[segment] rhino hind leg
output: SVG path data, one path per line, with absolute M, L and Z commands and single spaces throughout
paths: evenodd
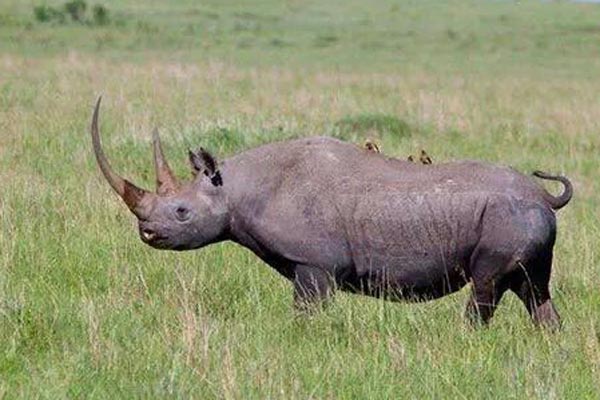
M 511 290 L 521 299 L 535 324 L 551 330 L 558 330 L 561 325 L 560 317 L 552 301 L 549 288 L 552 259 L 552 252 L 548 252 L 526 266 L 521 264 L 515 274 L 516 275 L 511 286 Z
M 467 306 L 467 315 L 472 323 L 486 324 L 492 317 L 496 308 L 504 293 L 509 289 L 517 295 L 526 307 L 532 319 L 535 324 L 551 330 L 556 330 L 560 328 L 560 318 L 551 299 L 549 287 L 552 259 L 552 246 L 539 248 L 534 252 L 528 252 L 527 256 L 523 257 L 526 253 L 519 252 L 521 257 L 517 257 L 507 254 L 503 256 L 501 252 L 485 251 L 479 251 L 472 265 L 472 275 L 473 291 Z
M 481 322 L 486 323 L 491 317 L 503 294 L 509 289 L 516 293 L 525 305 L 535 324 L 557 328 L 560 320 L 550 298 L 549 284 L 551 272 L 552 253 L 556 235 L 556 226 L 554 214 L 546 207 L 516 202 L 488 202 L 484 216 L 482 234 L 469 262 L 470 275 L 473 285 L 473 295 L 467 309 L 471 315 L 476 315 Z
M 300 264 L 296 266 L 295 270 L 294 285 L 294 304 L 297 310 L 302 311 L 311 311 L 315 309 L 315 306 L 321 306 L 325 304 L 326 300 L 330 298 L 334 291 L 333 279 L 326 271 L 320 268 Z
M 509 280 L 505 273 L 499 272 L 508 270 L 513 258 L 510 254 L 505 255 L 495 251 L 488 251 L 484 249 L 478 249 L 474 255 L 470 268 L 471 272 L 472 292 L 466 308 L 466 316 L 469 322 L 474 326 L 481 325 L 486 325 L 492 317 L 495 311 L 497 306 L 505 292 L 509 289 Z
M 492 317 L 499 302 L 505 290 L 499 290 L 489 287 L 477 287 L 473 286 L 471 296 L 467 304 L 466 312 L 466 316 L 468 320 L 473 326 L 486 325 Z
M 493 316 L 496 309 L 502 297 L 507 289 L 501 282 L 492 281 L 482 282 L 473 281 L 473 285 L 471 295 L 467 303 L 466 312 L 466 316 L 471 325 L 476 326 L 483 325 L 487 325 L 490 320 Z

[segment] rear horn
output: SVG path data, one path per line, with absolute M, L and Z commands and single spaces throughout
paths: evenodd
M 157 195 L 167 195 L 176 192 L 180 186 L 175 176 L 169 166 L 164 156 L 158 130 L 155 128 L 153 132 L 153 142 L 157 189 Z

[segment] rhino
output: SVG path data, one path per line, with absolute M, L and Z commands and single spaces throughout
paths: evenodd
M 568 178 L 535 171 L 534 177 L 560 182 L 564 187 L 562 194 L 554 197 L 533 179 L 511 168 L 478 161 L 462 161 L 423 165 L 388 157 L 331 137 L 310 137 L 271 143 L 247 150 L 221 161 L 204 149 L 188 153 L 194 179 L 183 183 L 176 178 L 164 156 L 158 132 L 154 131 L 153 142 L 157 189 L 154 193 L 141 188 L 112 171 L 101 146 L 98 124 L 100 97 L 93 112 L 91 132 L 95 157 L 106 180 L 137 218 L 141 240 L 153 248 L 180 251 L 198 249 L 216 242 L 231 241 L 247 248 L 293 284 L 294 303 L 301 311 L 323 303 L 339 290 L 398 301 L 425 301 L 448 295 L 471 283 L 472 291 L 466 307 L 467 321 L 482 326 L 489 321 L 504 293 L 510 289 L 519 297 L 537 325 L 560 327 L 560 318 L 552 301 L 549 286 L 556 233 L 555 211 L 565 206 L 572 198 L 573 188 Z

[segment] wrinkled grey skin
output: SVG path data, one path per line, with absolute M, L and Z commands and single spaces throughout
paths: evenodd
M 219 241 L 230 240 L 248 248 L 294 284 L 296 305 L 303 307 L 328 297 L 337 289 L 392 299 L 423 300 L 437 298 L 456 291 L 471 281 L 474 285 L 466 313 L 472 321 L 488 322 L 506 289 L 514 291 L 524 303 L 534 321 L 557 327 L 559 320 L 548 290 L 556 231 L 555 209 L 562 207 L 571 199 L 572 187 L 567 179 L 538 173 L 543 178 L 563 181 L 565 192 L 559 197 L 551 196 L 531 178 L 509 168 L 473 161 L 421 165 L 389 158 L 332 138 L 312 137 L 270 144 L 242 152 L 211 167 L 198 154 L 192 153 L 190 159 L 197 175 L 193 181 L 183 185 L 174 182 L 171 189 L 159 195 L 143 191 L 134 203 L 121 194 L 139 220 L 140 236 L 145 243 L 159 249 L 186 250 L 199 248 Z M 220 172 L 221 186 L 209 178 Z M 156 135 L 155 145 L 161 155 L 160 144 Z

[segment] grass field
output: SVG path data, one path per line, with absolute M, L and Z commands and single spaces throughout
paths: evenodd
M 0 2 L 0 398 L 269 398 L 290 399 L 489 398 L 600 399 L 600 244 L 598 174 L 600 163 L 600 6 L 562 2 L 462 1 L 262 1 L 258 2 L 208 1 L 104 1 L 109 13 L 108 24 L 40 22 L 33 15 L 34 2 L 7 0 Z M 418 304 L 393 303 L 341 293 L 327 310 L 309 317 L 293 313 L 291 285 L 249 252 L 230 243 L 186 253 L 160 252 L 144 245 L 137 237 L 135 221 L 101 176 L 93 158 L 88 130 L 93 103 L 101 92 L 104 96 L 101 127 L 108 156 L 118 171 L 149 188 L 153 182 L 149 133 L 155 125 L 161 130 L 167 155 L 181 177 L 188 176 L 186 149 L 204 145 L 221 157 L 276 139 L 320 134 L 335 135 L 360 144 L 366 136 L 377 138 L 386 153 L 403 157 L 424 148 L 438 161 L 471 158 L 508 164 L 526 172 L 537 168 L 567 174 L 575 183 L 576 197 L 558 214 L 559 230 L 552 290 L 565 326 L 559 334 L 548 334 L 534 328 L 514 294 L 506 294 L 489 329 L 472 330 L 462 319 L 468 289 L 434 302 Z

